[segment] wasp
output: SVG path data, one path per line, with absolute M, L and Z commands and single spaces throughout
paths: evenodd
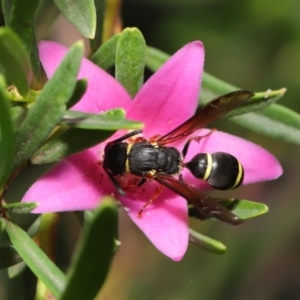
M 141 217 L 143 210 L 157 197 L 161 190 L 165 187 L 176 193 L 186 199 L 189 205 L 193 205 L 197 210 L 199 219 L 212 217 L 228 223 L 236 225 L 243 222 L 224 206 L 219 203 L 216 199 L 205 194 L 196 188 L 185 183 L 181 172 L 183 168 L 187 168 L 194 177 L 207 181 L 213 188 L 221 190 L 235 189 L 242 184 L 244 176 L 244 171 L 242 166 L 238 159 L 230 154 L 222 152 L 211 153 L 199 153 L 187 162 L 184 161 L 191 142 L 194 140 L 199 142 L 206 135 L 202 136 L 190 137 L 192 133 L 207 126 L 231 111 L 243 104 L 255 94 L 245 90 L 228 93 L 206 104 L 198 113 L 170 132 L 164 135 L 157 135 L 147 140 L 142 137 L 131 138 L 142 133 L 142 130 L 135 130 L 119 138 L 107 143 L 104 152 L 103 167 L 120 195 L 125 196 L 126 194 L 116 179 L 126 173 L 131 173 L 141 178 L 137 186 L 140 186 L 148 180 L 154 179 L 160 185 L 159 192 L 146 203 L 140 211 L 139 216 Z M 181 152 L 176 148 L 168 145 L 185 139 L 185 144 Z M 209 135 L 213 130 L 208 133 Z

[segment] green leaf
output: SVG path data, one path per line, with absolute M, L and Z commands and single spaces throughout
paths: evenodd
M 283 88 L 278 90 L 269 90 L 262 92 L 255 93 L 255 96 L 248 101 L 241 107 L 235 110 L 226 116 L 231 116 L 246 113 L 252 111 L 258 110 L 268 106 L 280 100 L 285 93 L 287 89 Z M 201 98 L 201 102 L 204 106 L 208 102 L 217 97 L 224 94 L 237 90 L 242 89 L 227 83 L 209 74 L 204 72 L 202 79 Z
M 265 204 L 248 200 L 231 198 L 225 199 L 221 198 L 217 198 L 218 202 L 220 203 L 241 219 L 246 219 L 253 218 L 259 216 L 268 212 L 268 208 Z M 210 221 L 210 218 L 204 218 L 200 215 L 198 211 L 193 205 L 189 205 L 188 208 L 188 212 L 189 216 L 200 220 L 209 219 Z M 216 219 L 211 219 L 214 220 Z
M 31 164 L 44 164 L 58 161 L 66 157 L 80 152 L 96 145 L 104 141 L 112 135 L 116 129 L 141 129 L 143 124 L 135 121 L 124 119 L 125 114 L 123 109 L 114 109 L 108 111 L 105 113 L 97 115 L 84 113 L 75 111 L 67 111 L 62 124 L 67 125 L 72 127 L 58 136 L 52 139 L 37 151 L 33 156 L 31 160 Z
M 13 278 L 16 277 L 22 273 L 27 267 L 27 265 L 23 262 L 22 262 L 18 264 L 10 267 L 8 270 L 8 274 L 9 278 Z M 27 234 L 31 237 L 33 237 L 39 229 L 41 224 L 41 220 L 43 215 L 39 215 L 31 225 L 27 231 Z
M 12 213 L 25 214 L 26 214 L 30 212 L 37 207 L 38 204 L 33 202 L 15 202 L 17 203 L 5 204 L 2 205 L 4 209 Z
M 43 251 L 48 254 L 48 256 L 52 258 L 54 254 L 53 249 L 55 237 L 57 231 L 57 227 L 59 216 L 58 218 L 58 213 L 45 213 L 41 215 L 39 227 L 34 236 L 34 240 L 38 241 L 38 244 Z M 36 299 L 48 299 L 47 294 L 50 293 L 46 286 L 41 278 L 38 278 L 38 281 L 36 289 Z
M 141 32 L 136 28 L 126 28 L 121 34 L 118 41 L 116 52 L 115 74 L 115 78 L 123 85 L 130 95 L 133 98 L 143 84 L 143 79 L 145 64 L 145 56 L 146 46 L 144 38 Z
M 19 92 L 25 97 L 28 92 L 29 87 L 29 83 L 31 76 L 32 71 L 29 58 L 27 53 L 21 41 L 17 35 L 10 29 L 6 28 L 0 28 L 0 65 L 4 68 L 7 79 L 17 86 Z
M 26 118 L 23 122 L 17 133 L 17 137 L 16 141 L 17 147 L 17 153 L 15 159 L 14 166 L 15 168 L 21 165 L 33 155 L 42 144 L 54 128 L 62 118 L 66 109 L 66 104 L 73 94 L 76 83 L 76 78 L 83 55 L 83 46 L 82 42 L 78 42 L 71 48 L 58 68 L 51 79 L 47 83 L 34 104 L 30 108 Z
M 200 247 L 204 250 L 215 254 L 224 254 L 226 251 L 226 246 L 222 243 L 211 238 L 201 234 L 197 232 L 190 228 L 189 229 L 189 241 Z
M 269 90 L 265 92 L 261 92 L 255 93 L 255 95 L 251 98 L 242 106 L 230 112 L 225 116 L 230 117 L 231 117 L 244 114 L 250 112 L 252 112 L 260 110 L 275 103 L 281 99 L 285 93 L 287 89 L 283 88 L 282 89 L 276 90 L 275 91 Z M 278 106 L 281 107 L 283 106 Z
M 59 15 L 61 14 L 58 8 L 53 2 L 52 0 L 40 0 L 39 3 L 38 9 L 35 15 L 35 26 L 38 30 L 38 36 L 43 37 L 47 36 L 51 30 L 53 26 L 53 24 Z
M 8 273 L 8 277 L 12 279 L 13 278 L 14 278 L 23 272 L 26 268 L 27 267 L 25 263 L 23 261 L 15 265 L 9 267 L 7 271 Z
M 11 117 L 14 128 L 14 131 L 16 131 L 19 127 L 25 118 L 26 116 L 26 109 L 25 109 L 21 106 L 15 106 L 16 107 L 12 107 L 10 110 Z
M 44 164 L 49 163 L 56 162 L 66 157 L 80 152 L 84 150 L 94 146 L 100 143 L 110 137 L 114 132 L 112 131 L 106 131 L 88 130 L 75 128 L 71 128 L 58 137 L 50 141 L 38 150 L 33 156 L 31 160 L 31 164 Z
M 273 104 L 273 105 L 263 109 L 257 112 L 249 113 L 231 118 L 231 120 L 238 124 L 242 126 L 250 129 L 254 131 L 280 140 L 297 144 L 300 144 L 300 115 L 294 111 L 288 108 L 284 107 L 280 105 Z
M 123 109 L 115 109 L 108 112 L 97 114 L 90 114 L 77 111 L 67 111 L 61 124 L 69 126 L 75 128 L 87 129 L 106 130 L 131 129 L 141 129 L 144 125 L 142 123 L 125 119 L 124 120 L 125 112 Z M 112 111 L 116 112 L 113 116 Z
M 36 40 L 35 34 L 34 23 L 35 14 L 37 10 L 39 4 L 39 0 L 2 0 L 3 11 L 5 20 L 6 26 L 12 28 L 22 41 L 23 52 L 26 48 L 26 50 L 29 55 L 32 67 L 33 73 L 33 82 L 32 86 L 36 89 L 39 85 L 40 77 L 40 72 L 41 72 Z M 15 53 L 21 50 L 18 48 L 14 48 Z M 23 93 L 20 89 L 20 93 L 23 94 Z
M 70 0 L 54 0 L 54 1 L 62 13 L 68 21 L 74 25 L 81 34 L 88 38 L 93 39 L 95 35 L 96 25 L 96 11 L 95 7 L 94 0 L 76 0 L 78 1 Z
M 164 52 L 153 47 L 147 46 L 146 49 L 146 54 L 145 61 L 146 65 L 151 71 L 156 72 L 160 67 L 163 64 L 170 58 L 170 55 Z
M 10 106 L 5 94 L 4 87 L 4 80 L 1 74 L 0 76 L 0 110 L 1 114 L 0 123 L 0 159 L 1 163 L 0 172 L 0 194 L 1 194 L 4 186 L 8 178 L 9 178 L 12 167 L 14 155 L 15 143 L 15 138 L 13 122 L 11 118 L 10 110 Z
M 12 243 L 19 254 L 26 263 L 31 270 L 39 279 L 43 281 L 56 298 L 62 293 L 64 288 L 66 279 L 64 275 L 57 267 L 26 233 L 19 227 L 8 220 L 4 220 L 6 224 L 5 228 L 9 236 Z
M 75 214 L 79 222 L 82 227 L 85 227 L 88 222 L 89 224 L 94 217 L 94 213 L 91 211 L 87 210 L 85 211 L 74 211 Z
M 0 233 L 2 233 L 2 232 L 5 228 L 5 223 L 1 217 L 0 220 Z
M 94 39 L 90 39 L 90 43 L 91 53 L 94 53 L 99 47 L 101 45 L 103 33 L 104 23 L 105 10 L 106 6 L 106 1 L 104 0 L 95 0 L 94 3 L 95 3 L 96 15 L 96 28 L 95 35 Z
M 241 219 L 245 220 L 251 218 L 257 217 L 264 214 L 268 212 L 268 208 L 265 204 L 257 202 L 249 201 L 251 200 L 233 199 L 235 200 L 224 201 L 226 202 L 219 201 L 223 204 L 237 216 Z
M 116 51 L 118 42 L 121 35 L 122 34 L 116 34 L 108 40 L 103 44 L 101 46 L 90 58 L 93 62 L 103 69 L 106 70 L 114 66 L 116 57 Z
M 117 235 L 117 213 L 115 204 L 113 199 L 109 197 L 104 197 L 101 202 L 101 206 L 97 209 L 91 222 L 86 226 L 84 235 L 79 243 L 74 256 L 73 263 L 68 272 L 68 282 L 65 290 L 60 300 L 71 300 L 94 299 L 105 281 L 114 252 L 115 246 L 115 239 Z
M 11 9 L 13 1 L 11 0 L 3 0 L 1 1 L 2 7 L 2 11 L 5 23 L 6 23 L 7 26 L 10 18 L 11 10 Z
M 4 269 L 19 263 L 23 260 L 13 246 L 10 245 L 0 244 L 0 269 Z
M 75 88 L 72 96 L 68 102 L 67 105 L 67 109 L 68 109 L 75 105 L 82 97 L 85 93 L 87 88 L 87 84 L 88 84 L 86 79 L 79 79 L 81 80 L 77 80 Z

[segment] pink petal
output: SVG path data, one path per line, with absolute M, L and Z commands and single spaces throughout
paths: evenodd
M 109 74 L 87 59 L 83 58 L 81 66 L 78 76 L 78 79 L 86 78 L 88 81 L 87 91 L 79 102 L 71 108 L 71 109 L 87 112 L 97 113 L 114 108 L 122 108 L 126 110 L 133 104 L 130 97 L 124 88 Z M 51 78 L 56 69 L 68 50 L 68 48 L 54 42 L 46 41 L 41 41 L 39 44 L 39 52 L 41 61 L 48 78 Z
M 195 155 L 200 152 L 214 153 L 215 152 L 226 152 L 238 158 L 238 159 L 243 165 L 245 173 L 243 185 L 262 181 L 275 179 L 279 177 L 283 172 L 282 168 L 276 158 L 266 150 L 259 146 L 253 143 L 238 137 L 219 131 L 215 131 L 201 140 L 200 143 L 192 142 L 185 160 L 188 161 Z M 188 182 L 196 183 L 196 181 L 186 170 L 185 177 L 188 178 Z M 209 131 L 206 129 L 200 131 L 199 135 L 204 135 Z M 202 184 L 202 187 L 207 186 Z
M 109 186 L 111 191 L 115 190 L 108 178 L 101 175 L 103 171 L 99 164 L 99 154 L 98 152 L 99 146 L 98 146 L 69 157 L 59 162 L 37 181 L 32 185 L 23 197 L 22 202 L 38 202 L 39 206 L 32 212 L 39 213 L 61 211 L 67 211 L 93 209 L 99 204 L 100 196 L 109 193 Z M 104 193 L 103 187 L 107 188 Z
M 193 115 L 197 106 L 201 83 L 204 61 L 204 48 L 201 42 L 193 42 L 186 45 L 173 55 L 143 86 L 134 99 L 134 106 L 128 112 L 128 118 L 143 121 L 145 125 L 144 133 L 147 138 L 154 135 L 167 133 Z
M 172 192 L 166 189 L 164 189 L 160 196 L 151 205 L 147 206 L 143 213 L 141 218 L 138 217 L 138 213 L 146 202 L 150 199 L 151 195 L 150 191 L 151 187 L 151 183 L 141 187 L 137 190 L 137 194 L 133 197 L 130 193 L 127 198 L 122 197 L 121 201 L 125 209 L 134 223 L 140 228 L 157 249 L 175 261 L 181 260 L 186 251 L 188 244 L 188 222 L 187 205 L 186 200 L 176 195 Z M 153 183 L 152 188 L 157 187 L 157 183 Z M 144 190 L 148 188 L 148 192 Z

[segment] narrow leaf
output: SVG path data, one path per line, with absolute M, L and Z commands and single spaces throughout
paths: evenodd
M 197 232 L 190 228 L 189 229 L 189 241 L 193 243 L 201 248 L 206 251 L 216 254 L 224 254 L 226 251 L 226 246 L 222 243 L 211 238 L 201 234 Z
M 49 163 L 56 162 L 66 157 L 80 152 L 96 145 L 107 139 L 109 137 L 115 132 L 113 131 L 105 131 L 89 130 L 74 128 L 72 128 L 67 131 L 58 137 L 50 141 L 38 150 L 33 156 L 31 160 L 31 164 L 44 164 Z
M 248 200 L 240 199 L 235 199 L 228 202 L 229 201 L 221 202 L 223 201 L 219 201 L 224 205 L 230 210 L 237 216 L 241 219 L 244 219 L 242 220 L 253 218 L 264 214 L 268 212 L 268 208 L 265 204 Z
M 57 123 L 61 120 L 66 109 L 66 104 L 72 95 L 76 84 L 76 78 L 83 55 L 83 44 L 80 42 L 74 45 L 69 51 L 51 79 L 47 83 L 42 91 L 39 95 L 36 102 L 30 107 L 27 117 L 23 122 L 17 133 L 17 137 L 16 141 L 17 145 L 17 154 L 15 158 L 14 166 L 18 167 L 32 156 L 46 139 Z
M 13 278 L 21 274 L 27 267 L 27 265 L 23 262 L 9 268 L 8 270 L 8 274 L 9 278 Z M 35 235 L 39 228 L 41 223 L 42 215 L 39 215 L 31 225 L 27 231 L 27 234 L 31 237 L 33 237 Z
M 124 119 L 124 111 L 121 109 L 114 109 L 102 114 L 96 115 L 73 111 L 66 112 L 62 124 L 72 127 L 60 135 L 52 139 L 37 151 L 33 156 L 31 160 L 31 164 L 42 164 L 54 162 L 61 160 L 61 159 L 79 152 L 94 146 L 104 141 L 112 135 L 116 129 L 141 129 L 143 124 L 135 121 Z
M 85 93 L 87 88 L 87 84 L 88 84 L 86 79 L 81 79 L 76 82 L 75 90 L 74 88 L 73 94 L 71 98 L 68 102 L 67 105 L 67 109 L 70 108 L 76 104 L 82 97 Z
M 281 105 L 273 104 L 273 105 L 256 112 L 244 114 L 231 118 L 231 120 L 240 125 L 262 134 L 291 143 L 300 144 L 300 115 L 294 111 Z
M 103 69 L 106 70 L 114 66 L 116 57 L 116 50 L 119 39 L 121 34 L 116 34 L 104 43 L 90 58 L 93 62 Z
M 58 7 L 54 4 L 52 0 L 41 0 L 39 4 L 38 9 L 35 15 L 35 26 L 38 30 L 38 36 L 43 37 L 47 36 L 47 35 L 50 31 L 52 26 L 53 26 L 54 21 L 60 14 Z
M 115 247 L 115 240 L 117 233 L 117 213 L 115 204 L 112 198 L 107 197 L 102 200 L 100 208 L 96 212 L 92 221 L 85 227 L 85 233 L 80 243 L 78 243 L 78 247 L 74 256 L 74 262 L 68 272 L 68 282 L 65 290 L 60 300 L 71 300 L 94 299 L 104 282 L 107 275 Z
M 29 85 L 31 78 L 31 74 L 32 72 L 29 57 L 21 41 L 17 35 L 10 29 L 6 28 L 0 28 L 0 65 L 4 68 L 6 77 L 11 83 L 15 84 L 19 92 L 24 96 L 28 93 Z
M 240 199 L 229 198 L 227 199 L 219 198 L 218 201 L 220 203 L 224 206 L 241 219 L 245 220 L 246 219 L 253 218 L 259 216 L 268 212 L 268 208 L 265 204 L 248 200 Z M 198 211 L 193 205 L 189 205 L 188 210 L 189 216 L 200 220 L 209 219 L 210 221 L 210 218 L 204 218 L 200 215 Z M 214 220 L 216 219 L 211 219 Z
M 122 26 L 120 18 L 120 13 L 122 9 L 122 1 L 115 1 L 110 0 L 105 2 L 106 6 L 105 7 L 104 24 L 103 29 L 102 42 L 104 42 L 111 38 L 114 33 L 120 32 Z
M 91 39 L 95 37 L 96 23 L 96 12 L 95 5 L 93 0 L 76 0 L 78 1 L 70 0 L 54 0 L 54 1 L 60 10 L 67 20 L 75 26 L 80 33 L 86 37 Z
M 25 214 L 29 213 L 30 212 L 37 207 L 37 204 L 33 202 L 25 202 L 27 203 L 19 202 L 15 202 L 17 203 L 5 204 L 2 205 L 4 209 L 12 213 Z
M 27 267 L 23 260 L 21 260 L 23 261 L 15 265 L 9 267 L 7 271 L 8 273 L 8 277 L 11 278 L 11 279 L 16 277 L 22 273 L 26 268 Z
M 25 232 L 19 227 L 8 220 L 3 220 L 7 223 L 5 228 L 9 236 L 12 243 L 19 254 L 28 266 L 37 277 L 43 281 L 56 298 L 59 296 L 64 288 L 65 284 L 65 276 L 57 267 Z
M 0 269 L 4 269 L 14 265 L 17 264 L 22 261 L 22 259 L 20 255 L 18 253 L 13 246 L 9 245 L 0 244 Z
M 242 106 L 229 113 L 228 113 L 227 117 L 231 117 L 244 114 L 249 112 L 253 112 L 264 108 L 279 101 L 283 96 L 287 90 L 284 88 L 281 89 L 273 91 L 272 90 L 268 90 L 265 92 L 259 92 L 257 93 Z
M 100 46 L 102 42 L 103 32 L 104 25 L 104 21 L 106 5 L 106 1 L 104 0 L 95 0 L 94 3 L 95 3 L 96 17 L 96 26 L 95 35 L 94 39 L 90 39 L 91 54 L 92 53 L 94 53 Z
M 145 56 L 146 46 L 144 38 L 140 31 L 136 28 L 126 28 L 122 33 L 118 41 L 116 52 L 115 76 L 118 81 L 123 85 L 130 95 L 133 98 L 140 88 L 143 83 L 143 79 L 145 63 Z
M 25 118 L 26 116 L 26 109 L 21 106 L 16 106 L 12 108 L 11 107 L 10 112 L 12 121 L 15 132 L 19 127 Z
M 0 194 L 2 193 L 2 189 L 10 175 L 12 168 L 14 153 L 15 139 L 13 122 L 11 118 L 10 109 L 9 103 L 6 97 L 4 89 L 4 80 L 1 74 L 0 76 L 0 116 L 1 114 L 0 121 L 0 159 L 1 163 L 0 172 Z
M 33 72 L 33 77 L 32 88 L 38 88 L 40 80 L 40 63 L 38 57 L 37 45 L 36 41 L 34 23 L 35 14 L 37 10 L 40 0 L 2 0 L 4 15 L 5 22 L 7 27 L 12 28 L 22 41 L 22 47 L 29 55 Z M 15 48 L 14 51 L 20 51 L 20 48 Z M 20 89 L 20 93 L 23 94 L 23 93 Z M 30 78 L 26 78 L 29 80 Z
M 41 215 L 40 220 L 40 225 L 34 236 L 34 240 L 38 243 L 39 247 L 44 251 L 51 260 L 54 260 L 54 246 L 56 238 L 57 228 L 59 217 L 59 213 L 47 213 Z M 44 299 L 53 298 L 53 295 L 51 295 L 51 292 L 41 278 L 38 278 L 38 281 L 36 291 L 36 299 Z
M 77 111 L 67 111 L 61 124 L 69 126 L 75 128 L 88 129 L 107 130 L 130 129 L 141 129 L 143 126 L 143 124 L 139 122 L 128 120 L 124 118 L 125 113 L 123 109 L 113 109 L 117 113 L 122 111 L 122 116 L 112 115 L 112 111 L 104 113 L 96 114 L 90 114 Z
M 0 220 L 0 233 L 2 233 L 2 232 L 5 228 L 5 223 L 1 217 Z
M 88 210 L 84 211 L 74 211 L 75 214 L 79 222 L 82 227 L 83 227 L 87 226 L 85 225 L 91 222 L 94 216 L 94 213 L 91 211 Z
M 253 111 L 259 110 L 270 105 L 275 103 L 281 99 L 285 93 L 287 89 L 283 88 L 278 90 L 269 90 L 262 92 L 258 92 L 249 100 L 242 106 L 229 113 L 226 117 L 229 117 L 246 113 Z M 242 88 L 237 87 L 217 78 L 214 76 L 204 72 L 202 79 L 201 100 L 201 104 L 204 105 L 208 102 L 215 98 L 219 96 L 236 90 L 240 90 Z

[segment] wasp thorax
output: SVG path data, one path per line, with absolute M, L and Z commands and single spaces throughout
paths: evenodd
M 235 157 L 230 154 L 221 152 L 217 152 L 212 154 L 206 153 L 200 153 L 193 157 L 190 161 L 186 163 L 186 166 L 189 170 L 195 177 L 200 179 L 205 180 L 213 187 L 217 189 L 224 190 L 237 188 L 243 181 L 244 175 L 244 171 L 242 166 L 240 162 Z

